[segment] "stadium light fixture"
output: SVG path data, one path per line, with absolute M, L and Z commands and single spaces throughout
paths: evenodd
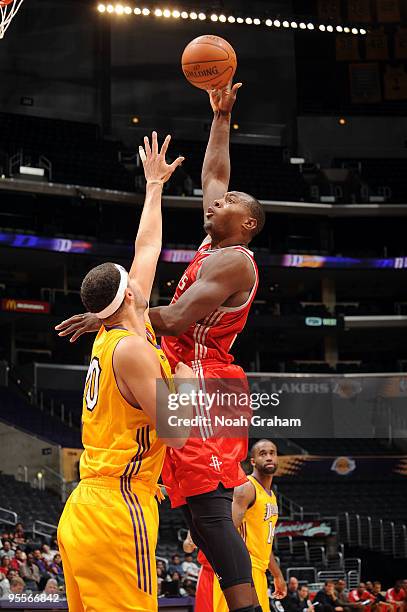
M 96 6 L 98 13 L 106 13 L 120 15 L 130 15 L 133 13 L 137 16 L 150 16 L 179 19 L 178 18 L 204 21 L 208 18 L 213 22 L 235 24 L 233 23 L 261 26 L 280 28 L 280 27 L 312 31 L 317 29 L 321 32 L 335 33 L 333 32 L 360 35 L 366 35 L 368 31 L 364 28 L 360 28 L 340 25 L 335 26 L 331 25 L 317 24 L 285 20 L 266 18 L 253 17 L 249 16 L 243 17 L 236 17 L 232 15 L 217 14 L 215 13 L 208 15 L 204 12 L 190 11 L 166 8 L 156 8 L 152 10 L 148 8 L 132 7 L 126 4 L 110 4 L 98 3 Z

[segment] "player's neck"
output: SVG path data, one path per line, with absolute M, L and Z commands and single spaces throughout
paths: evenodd
M 111 327 L 117 328 L 121 328 L 126 330 L 137 334 L 143 336 L 145 335 L 145 324 L 144 317 L 137 316 L 135 312 L 134 315 L 132 313 L 130 316 L 122 317 L 115 322 Z
M 248 242 L 244 240 L 242 236 L 233 236 L 225 238 L 218 238 L 215 236 L 211 236 L 211 249 L 218 249 L 233 246 L 242 246 L 246 248 L 248 247 Z
M 255 479 L 268 491 L 271 491 L 272 483 L 273 479 L 273 475 L 263 474 L 260 472 L 255 468 L 254 467 L 252 474 Z

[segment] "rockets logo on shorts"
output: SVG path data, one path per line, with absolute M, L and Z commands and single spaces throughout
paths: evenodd
M 220 467 L 222 464 L 221 460 L 220 462 L 217 456 L 213 455 L 211 457 L 211 461 L 209 465 L 215 469 L 216 471 L 220 471 Z

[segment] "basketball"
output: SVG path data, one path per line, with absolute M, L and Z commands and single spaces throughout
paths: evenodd
M 233 77 L 235 73 L 237 65 L 237 61 L 236 54 L 232 46 L 224 39 L 215 35 L 204 35 L 196 38 L 187 45 L 182 55 L 182 69 L 185 76 L 192 85 L 204 90 L 217 89 L 225 87 Z

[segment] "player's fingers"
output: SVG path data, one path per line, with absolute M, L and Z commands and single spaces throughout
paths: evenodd
M 78 322 L 83 320 L 83 315 L 75 315 L 64 321 L 55 326 L 55 330 L 60 330 L 68 326 L 68 325 L 78 323 Z
M 80 330 L 76 331 L 70 339 L 70 343 L 72 343 L 76 341 L 81 335 L 85 333 L 85 332 L 86 331 L 78 329 Z
M 184 157 L 178 157 L 169 167 L 172 173 L 179 165 L 181 165 L 185 159 Z
M 235 96 L 237 94 L 238 88 L 239 90 L 241 86 L 242 87 L 243 84 L 239 82 L 240 83 L 235 83 L 232 88 L 232 92 Z
M 157 133 L 158 132 L 154 131 L 152 133 L 152 151 L 153 155 L 158 155 L 158 142 Z
M 151 149 L 148 137 L 146 135 L 144 138 L 144 148 L 147 156 L 151 156 Z
M 64 329 L 57 334 L 60 336 L 67 336 L 78 330 L 83 329 L 85 329 L 82 321 L 74 323 L 72 323 Z
M 161 148 L 160 155 L 165 156 L 168 149 L 169 144 L 171 140 L 171 135 L 167 135 L 163 143 Z
M 144 164 L 147 158 L 146 155 L 144 148 L 140 145 L 139 148 L 139 156 L 141 160 L 142 163 Z

